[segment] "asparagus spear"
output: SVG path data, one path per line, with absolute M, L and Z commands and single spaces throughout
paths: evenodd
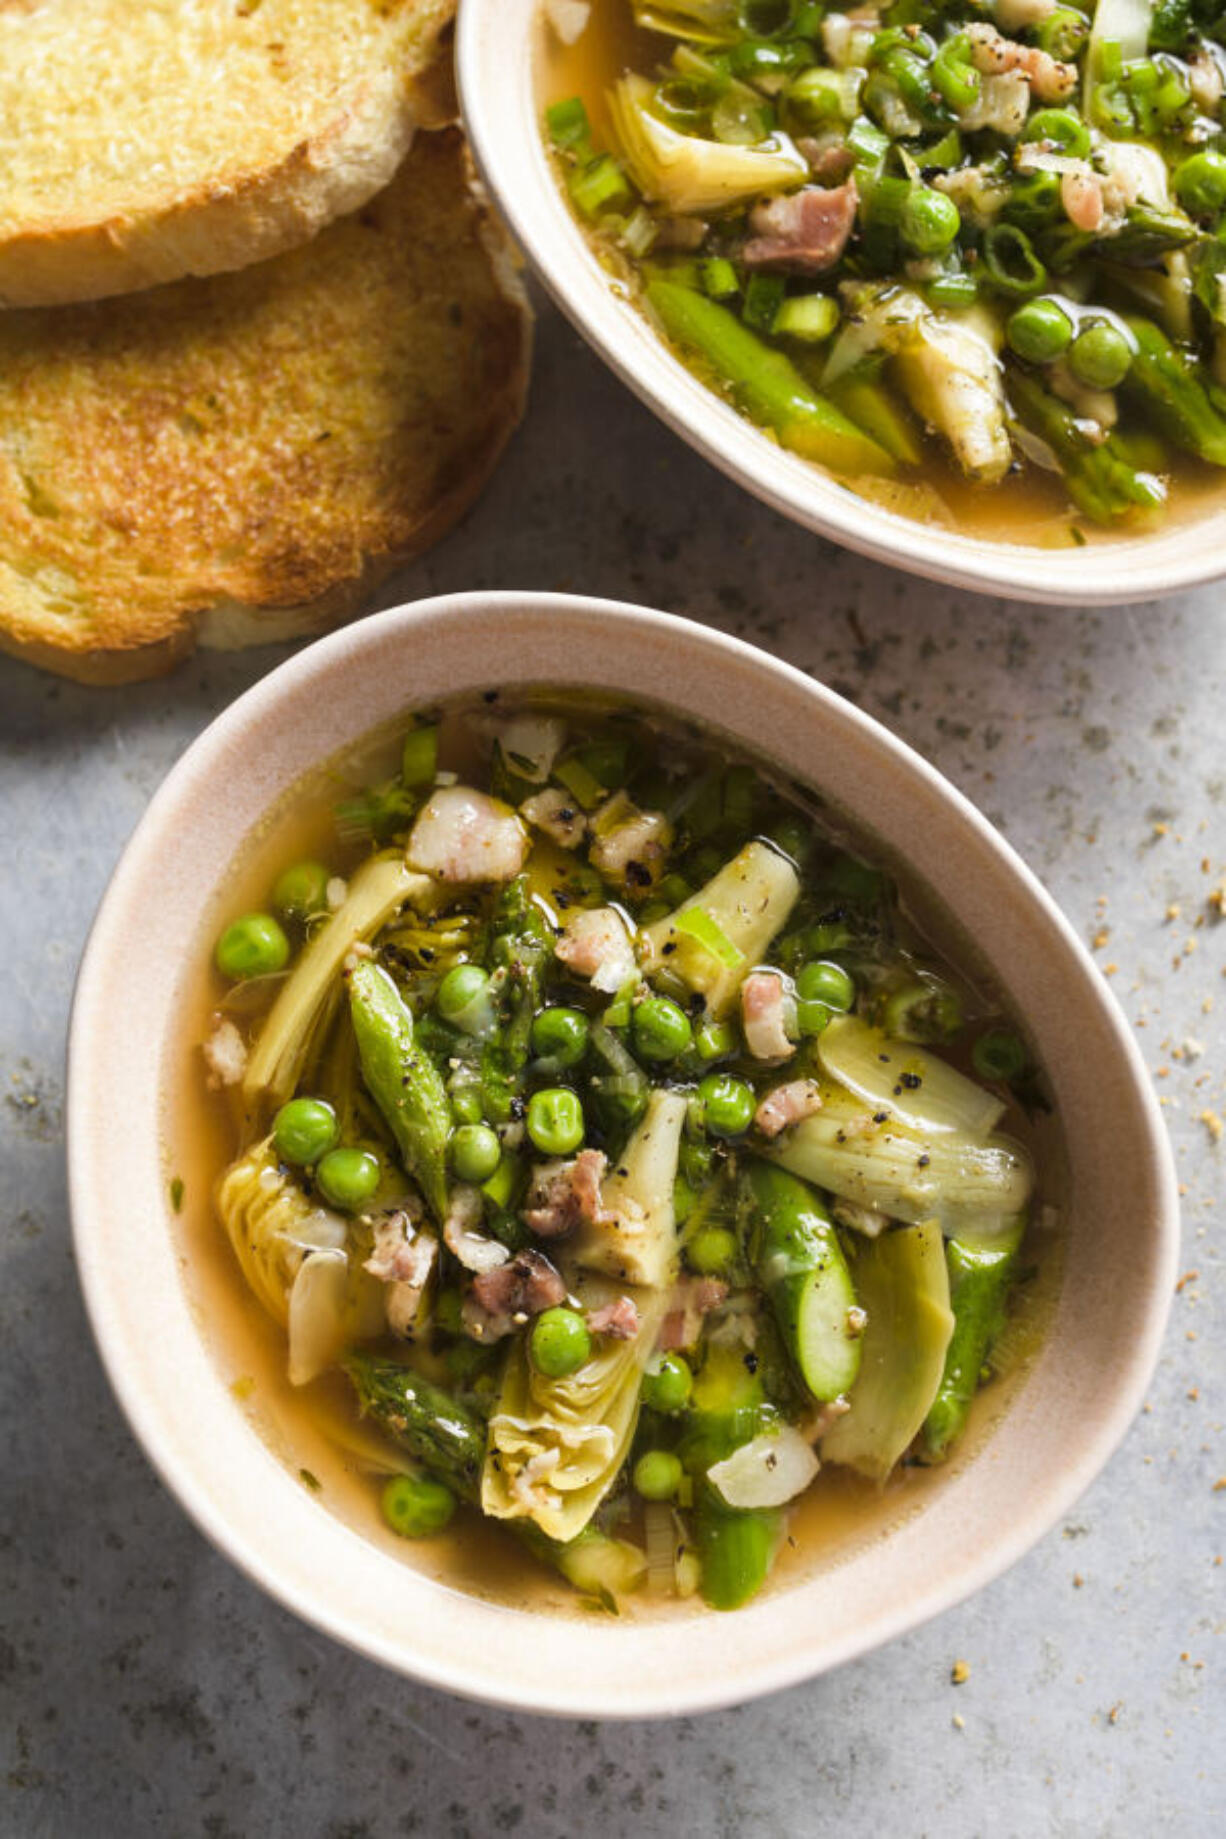
M 1201 367 L 1194 357 L 1175 346 L 1155 323 L 1142 317 L 1128 316 L 1127 323 L 1136 341 L 1137 351 L 1123 387 L 1146 411 L 1152 422 L 1176 444 L 1214 465 L 1226 466 L 1226 420 L 1213 405 Z
M 356 1390 L 363 1411 L 374 1417 L 413 1457 L 464 1500 L 477 1502 L 486 1442 L 486 1425 L 476 1414 L 407 1367 L 392 1361 L 354 1352 L 342 1364 Z
M 831 1401 L 852 1387 L 860 1365 L 860 1339 L 855 1324 L 856 1297 L 848 1267 L 826 1210 L 813 1188 L 785 1170 L 754 1160 L 745 1171 L 745 1187 L 757 1217 L 757 1266 L 759 1278 L 770 1299 L 782 1336 L 810 1394 L 821 1402 Z
M 492 986 L 504 1009 L 504 1024 L 483 1049 L 481 1072 L 485 1113 L 492 1123 L 506 1123 L 512 1118 L 513 1106 L 530 1053 L 530 1029 L 539 998 L 541 975 L 552 945 L 544 919 L 529 897 L 527 879 L 521 875 L 506 885 L 499 898 L 491 933 Z
M 1138 507 L 1151 509 L 1162 504 L 1164 493 L 1159 483 L 1133 467 L 1118 437 L 1111 436 L 1096 445 L 1090 440 L 1072 408 L 1046 390 L 1029 374 L 1012 369 L 1008 380 L 1011 399 L 1021 422 L 1046 442 L 1059 462 L 1070 495 L 1077 507 L 1096 522 L 1108 524 Z
M 725 307 L 692 289 L 658 279 L 649 284 L 645 295 L 668 337 L 688 353 L 704 359 L 734 391 L 748 414 L 755 420 L 774 430 L 783 446 L 846 475 L 890 475 L 896 470 L 893 458 L 824 397 L 814 391 L 788 357 L 762 341 Z
M 1026 1219 L 1022 1214 L 1008 1232 L 988 1240 L 950 1239 L 945 1246 L 954 1323 L 940 1386 L 923 1426 L 925 1451 L 934 1462 L 943 1460 L 964 1428 L 972 1400 L 978 1388 L 983 1366 L 1003 1323 L 1008 1290 L 1014 1277 Z
M 415 1042 L 413 1018 L 388 974 L 371 959 L 360 960 L 348 974 L 350 1009 L 364 1081 L 392 1133 L 406 1169 L 418 1183 L 431 1210 L 441 1222 L 447 1209 L 446 1152 L 451 1112 L 443 1079 L 425 1051 Z
M 400 1363 L 353 1351 L 343 1363 L 364 1412 L 371 1414 L 405 1451 L 467 1503 L 479 1507 L 487 1435 L 485 1422 L 457 1400 Z M 511 1528 L 534 1555 L 557 1570 L 578 1589 L 606 1600 L 638 1586 L 644 1563 L 635 1548 L 590 1526 L 568 1543 L 551 1540 L 527 1520 L 511 1523 Z
M 782 1515 L 778 1509 L 734 1509 L 726 1505 L 714 1487 L 703 1483 L 697 1490 L 694 1517 L 695 1542 L 701 1564 L 701 1592 L 708 1606 L 722 1611 L 739 1608 L 756 1594 L 768 1575 L 782 1534 Z

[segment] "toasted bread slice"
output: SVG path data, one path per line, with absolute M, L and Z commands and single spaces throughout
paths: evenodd
M 381 576 L 437 539 L 476 497 L 523 409 L 531 319 L 504 235 L 474 188 L 460 130 L 421 134 L 392 185 L 359 212 L 332 225 L 309 245 L 239 273 L 180 282 L 117 301 L 0 314 L 0 646 L 79 681 L 120 682 L 157 674 L 196 643 L 247 644 L 319 630 L 356 610 Z
M 292 248 L 339 215 L 350 213 L 390 182 L 406 153 L 416 124 L 435 125 L 432 70 L 456 0 L 0 0 L 0 305 L 41 305 L 99 298 L 179 278 L 238 268 Z

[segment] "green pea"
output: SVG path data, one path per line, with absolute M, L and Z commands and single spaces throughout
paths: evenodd
M 583 1317 L 575 1311 L 565 1307 L 556 1307 L 547 1310 L 537 1317 L 531 1332 L 530 1343 L 531 1358 L 538 1371 L 548 1378 L 563 1378 L 574 1372 L 589 1359 L 592 1347 L 591 1336 Z
M 1068 356 L 1069 365 L 1075 376 L 1090 388 L 1110 391 L 1121 383 L 1131 367 L 1132 349 L 1124 333 L 1108 321 L 1094 321 L 1085 326 L 1072 343 Z
M 578 1065 L 586 1054 L 589 1038 L 589 1020 L 582 1011 L 570 1007 L 554 1006 L 545 1008 L 534 1018 L 531 1029 L 531 1044 L 535 1053 L 560 1068 L 570 1068 Z
M 722 1138 L 738 1136 L 747 1131 L 752 1121 L 756 1105 L 754 1092 L 748 1084 L 729 1075 L 708 1075 L 701 1081 L 698 1090 L 705 1130 L 710 1134 Z
M 948 249 L 957 236 L 961 226 L 960 214 L 952 198 L 932 188 L 915 186 L 909 193 L 903 207 L 899 226 L 902 240 L 911 251 L 922 256 L 938 255 Z
M 641 1390 L 642 1402 L 658 1412 L 669 1414 L 683 1410 L 689 1402 L 693 1386 L 693 1373 L 685 1359 L 678 1354 L 670 1353 L 662 1356 L 654 1370 L 649 1370 L 644 1377 Z
M 828 960 L 811 960 L 802 966 L 796 977 L 796 992 L 800 1000 L 821 1002 L 831 1009 L 846 1012 L 852 1008 L 855 998 L 855 982 L 841 965 Z
M 215 961 L 220 972 L 229 979 L 238 981 L 282 971 L 289 960 L 290 944 L 276 918 L 264 913 L 250 913 L 231 923 L 222 933 L 215 948 Z
M 652 997 L 644 1000 L 635 1007 L 632 1018 L 634 1044 L 641 1056 L 651 1061 L 666 1062 L 675 1059 L 690 1046 L 692 1039 L 691 1024 L 684 1011 L 674 1002 L 666 998 Z
M 636 1491 L 643 1499 L 651 1501 L 666 1501 L 676 1497 L 682 1478 L 682 1464 L 674 1453 L 661 1450 L 647 1451 L 636 1463 L 633 1472 L 633 1484 Z
M 464 963 L 456 965 L 445 974 L 437 990 L 435 1001 L 438 1012 L 444 1020 L 453 1021 L 481 996 L 489 981 L 488 974 L 479 965 Z
M 384 1487 L 380 1503 L 384 1519 L 393 1532 L 404 1538 L 424 1538 L 440 1532 L 450 1523 L 456 1508 L 456 1499 L 442 1482 L 427 1476 L 398 1475 L 391 1478 Z
M 982 1077 L 990 1080 L 1008 1082 L 1021 1076 L 1025 1069 L 1027 1056 L 1024 1045 L 1016 1034 L 1006 1029 L 991 1029 L 979 1036 L 972 1049 L 972 1059 L 975 1070 Z
M 728 1023 L 707 1020 L 694 1033 L 694 1047 L 700 1059 L 706 1064 L 728 1056 L 736 1052 L 738 1044 L 736 1033 Z
M 342 1147 L 329 1150 L 315 1166 L 315 1180 L 325 1199 L 333 1206 L 345 1212 L 357 1212 L 373 1198 L 380 1181 L 380 1165 L 377 1157 L 370 1151 L 355 1147 Z
M 720 1275 L 731 1266 L 739 1249 L 736 1235 L 724 1227 L 708 1226 L 698 1231 L 686 1246 L 685 1257 L 691 1269 L 701 1275 Z
M 273 889 L 273 905 L 285 921 L 301 924 L 314 915 L 327 910 L 327 889 L 331 874 L 324 864 L 313 860 L 304 860 L 289 867 L 278 878 Z
M 548 1156 L 566 1155 L 579 1148 L 585 1137 L 585 1120 L 580 1100 L 574 1092 L 566 1088 L 550 1088 L 534 1093 L 529 1102 L 526 1122 L 528 1135 L 536 1148 Z
M 339 1132 L 336 1114 L 332 1106 L 325 1101 L 306 1097 L 291 1099 L 276 1114 L 273 1131 L 274 1145 L 281 1160 L 293 1164 L 307 1166 L 315 1163 L 335 1146 Z
M 1059 357 L 1069 346 L 1073 337 L 1073 326 L 1068 316 L 1056 302 L 1049 298 L 1040 298 L 1025 303 L 1010 316 L 1006 326 L 1006 338 L 1011 349 L 1028 362 L 1047 363 Z
M 1172 180 L 1172 187 L 1179 203 L 1190 213 L 1197 216 L 1210 216 L 1221 210 L 1226 203 L 1226 155 L 1212 150 L 1204 150 L 1189 157 L 1176 168 Z
M 481 1123 L 466 1123 L 453 1133 L 450 1146 L 453 1170 L 458 1180 L 469 1183 L 479 1183 L 491 1178 L 501 1159 L 501 1146 L 496 1132 L 488 1125 Z

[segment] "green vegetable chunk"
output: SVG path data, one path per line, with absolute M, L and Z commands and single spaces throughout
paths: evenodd
M 217 943 L 214 959 L 221 974 L 234 981 L 243 981 L 254 977 L 274 974 L 284 969 L 290 957 L 289 941 L 277 920 L 269 914 L 252 912 L 226 926 Z
M 654 1369 L 649 1369 L 643 1378 L 642 1399 L 644 1404 L 664 1414 L 673 1414 L 685 1409 L 693 1390 L 693 1372 L 681 1354 L 662 1355 Z
M 1010 394 L 1021 421 L 1050 446 L 1061 468 L 1069 494 L 1079 509 L 1096 522 L 1104 524 L 1162 505 L 1166 496 L 1161 481 L 1138 469 L 1117 435 L 1100 442 L 1089 437 L 1074 410 L 1046 390 L 1033 378 L 1016 372 L 1010 378 Z
M 430 1537 L 445 1529 L 453 1517 L 456 1505 L 455 1497 L 443 1483 L 429 1477 L 399 1475 L 391 1478 L 384 1487 L 380 1503 L 383 1516 L 392 1531 L 401 1537 L 411 1539 Z
M 983 1366 L 1003 1324 L 1009 1289 L 1015 1275 L 1026 1219 L 1022 1215 L 1008 1231 L 989 1239 L 953 1238 L 945 1246 L 954 1324 L 939 1388 L 923 1425 L 924 1450 L 933 1461 L 942 1461 L 963 1431 L 974 1395 L 979 1388 Z
M 784 1342 L 810 1394 L 825 1403 L 849 1391 L 860 1368 L 863 1322 L 849 1268 L 824 1205 L 812 1187 L 783 1169 L 754 1160 L 748 1164 L 744 1183 L 753 1209 L 757 1243 L 756 1261 L 759 1280 L 771 1303 Z
M 650 997 L 638 1004 L 633 1011 L 632 1024 L 635 1048 L 642 1057 L 654 1062 L 669 1062 L 679 1057 L 692 1043 L 692 1029 L 689 1019 L 678 1005 L 667 998 Z
M 1132 360 L 1132 351 L 1127 338 L 1116 326 L 1104 321 L 1096 321 L 1085 325 L 1073 341 L 1068 354 L 1069 367 L 1078 379 L 1092 389 L 1111 390 L 1118 386 L 1128 373 Z
M 1025 303 L 1010 316 L 1005 330 L 1009 347 L 1027 362 L 1046 363 L 1053 361 L 1067 350 L 1073 338 L 1073 326 L 1068 316 L 1054 299 L 1040 298 Z
M 585 1057 L 589 1042 L 589 1022 L 581 1010 L 554 1005 L 543 1010 L 534 1018 L 531 1028 L 531 1046 L 537 1056 L 559 1070 L 567 1070 L 579 1065 Z
M 407 1172 L 416 1180 L 432 1213 L 441 1221 L 446 1212 L 446 1157 L 450 1115 L 446 1089 L 438 1069 L 415 1040 L 413 1018 L 388 974 L 371 959 L 362 959 L 348 973 L 350 1011 L 364 1081 L 391 1132 Z
M 889 475 L 896 469 L 893 459 L 807 383 L 788 357 L 764 342 L 723 306 L 695 291 L 669 282 L 651 281 L 645 295 L 669 338 L 689 353 L 703 359 L 738 396 L 749 416 L 775 431 L 783 446 L 846 475 Z
M 1139 317 L 1129 316 L 1126 322 L 1136 342 L 1136 351 L 1124 386 L 1126 394 L 1144 408 L 1155 425 L 1176 444 L 1217 466 L 1226 466 L 1226 419 L 1212 403 L 1205 378 L 1196 359 L 1178 348 L 1156 324 Z
M 741 1607 L 757 1594 L 769 1574 L 782 1534 L 783 1522 L 780 1510 L 736 1510 L 725 1505 L 714 1486 L 702 1485 L 697 1492 L 694 1522 L 696 1544 L 701 1566 L 701 1595 L 710 1608 L 727 1611 Z

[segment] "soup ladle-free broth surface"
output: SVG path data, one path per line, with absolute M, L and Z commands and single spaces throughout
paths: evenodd
M 528 1606 L 561 1608 L 614 1597 L 623 1611 L 688 1613 L 702 1602 L 702 1574 L 692 1562 L 663 1578 L 658 1558 L 645 1589 L 622 1548 L 644 1550 L 651 1522 L 659 1529 L 661 1503 L 643 1499 L 632 1483 L 636 1463 L 648 1448 L 684 1448 L 686 1420 L 647 1410 L 609 1482 L 593 1523 L 617 1550 L 608 1585 L 599 1571 L 581 1574 L 579 1596 L 501 1523 L 464 1504 L 437 1537 L 399 1538 L 379 1508 L 387 1475 L 420 1469 L 419 1454 L 355 1409 L 354 1388 L 330 1359 L 301 1386 L 288 1383 L 286 1331 L 243 1281 L 238 1262 L 212 1206 L 219 1173 L 261 1138 L 270 1120 L 268 1101 L 204 1088 L 199 1043 L 216 1035 L 218 1018 L 233 1022 L 252 1050 L 283 982 L 228 982 L 203 966 L 187 991 L 179 1102 L 169 1121 L 172 1193 L 179 1198 L 186 1269 L 197 1310 L 239 1401 L 271 1448 L 324 1503 L 377 1543 L 453 1587 Z M 692 1182 L 682 1176 L 674 1195 L 680 1251 L 671 1252 L 665 1281 L 693 1283 L 722 1251 L 724 1297 L 699 1323 L 685 1357 L 700 1384 L 730 1349 L 750 1382 L 758 1360 L 782 1360 L 788 1373 L 770 1381 L 777 1392 L 742 1401 L 740 1427 L 810 1425 L 821 1404 L 805 1391 L 793 1347 L 780 1343 L 778 1322 L 757 1283 L 752 1221 L 746 1219 L 737 1170 L 757 1166 L 771 1145 L 758 1131 L 720 1138 L 696 1128 L 690 1115 L 685 1153 Z M 398 747 L 379 736 L 302 790 L 271 816 L 218 897 L 201 954 L 237 915 L 269 908 L 269 894 L 286 867 L 314 859 L 352 885 L 372 842 L 356 834 L 361 822 L 398 826 L 399 849 L 440 785 L 418 785 L 411 800 L 395 776 Z M 833 1564 L 917 1509 L 947 1471 L 910 1465 L 895 1469 L 884 1489 L 849 1466 L 827 1463 L 814 1483 L 778 1514 L 776 1575 L 787 1580 Z M 363 1329 L 375 1357 L 403 1363 L 485 1412 L 496 1409 L 502 1369 L 524 1354 L 532 1316 L 486 1350 L 458 1334 L 446 1297 L 468 1294 L 478 1280 L 448 1253 L 441 1254 L 424 1290 L 411 1340 L 388 1334 L 384 1321 Z M 826 841 L 815 845 L 823 866 L 812 897 L 827 905 L 836 886 L 844 933 L 842 963 L 853 968 L 857 1004 L 865 1013 L 897 994 L 900 974 L 936 977 L 933 952 L 897 910 L 883 883 Z M 544 705 L 547 723 L 558 706 L 569 711 L 560 770 L 584 752 L 590 761 L 621 745 L 631 790 L 682 793 L 691 782 L 719 786 L 735 803 L 749 786 L 763 787 L 757 772 L 726 771 L 726 757 L 652 716 L 638 727 L 566 698 Z M 1057 1278 L 1053 1247 L 1043 1235 L 1027 1243 L 1043 1250 L 1012 1297 L 1010 1323 L 997 1348 L 1002 1377 L 978 1398 L 957 1452 L 959 1465 L 973 1452 L 1006 1402 L 1038 1339 Z M 493 734 L 521 711 L 491 715 L 485 704 L 447 710 L 437 731 L 441 779 L 455 772 L 477 786 L 493 784 L 505 795 L 531 799 Z M 587 1113 L 587 1146 L 608 1154 L 610 1170 L 621 1168 L 632 1121 L 610 1122 L 583 1070 L 543 1071 L 529 1063 L 522 1070 L 525 1094 L 565 1077 Z M 708 1065 L 681 1056 L 665 1063 L 643 1054 L 633 1012 L 645 999 L 646 984 L 630 993 L 631 1017 L 612 1023 L 653 1090 L 682 1093 L 693 1111 Z M 428 1041 L 438 1018 L 438 976 L 419 960 L 414 971 L 394 943 L 397 922 L 377 930 L 372 941 L 418 1014 L 418 1037 Z M 737 809 L 736 824 L 780 828 L 793 847 L 820 836 L 811 804 L 796 805 L 780 792 L 752 791 L 752 810 Z M 726 1050 L 709 1063 L 750 1088 L 758 1099 L 800 1069 L 754 1065 L 732 1009 Z M 553 923 L 567 923 L 568 910 L 556 903 L 562 879 L 575 878 L 583 863 L 546 847 L 540 835 L 525 861 Z M 950 1061 L 966 1065 L 975 1040 L 999 1027 L 999 1019 L 964 977 L 949 981 L 967 1023 L 946 1046 Z M 735 841 L 719 815 L 704 847 L 677 817 L 669 860 L 672 874 L 695 874 Z M 531 1242 L 565 1274 L 570 1312 L 579 1315 L 590 1278 L 564 1238 Z M 586 912 L 601 891 L 628 920 L 650 918 L 654 889 L 588 885 Z M 711 1462 L 691 1450 L 677 1499 L 685 1549 L 692 1550 L 693 1496 Z M 383 1165 L 383 1180 L 406 1188 L 396 1146 L 369 1114 L 359 1128 Z M 576 974 L 566 992 L 598 1028 L 620 995 L 584 990 Z M 519 1162 L 521 1213 L 531 1169 L 544 1155 L 512 1129 L 504 1158 Z M 280 1176 L 320 1205 L 320 1169 L 281 1165 Z M 885 897 L 891 917 L 888 950 L 862 901 L 848 896 L 858 885 L 872 905 Z M 796 1059 L 819 1073 L 820 1029 L 797 1038 Z M 346 1215 L 348 1233 L 369 1250 L 369 1220 L 378 1204 Z M 467 907 L 489 906 L 498 896 L 469 887 L 451 889 Z M 708 1226 L 706 1244 L 695 1232 L 694 1210 L 704 1208 L 727 1226 Z M 514 1239 L 508 1219 L 488 1212 L 477 1231 L 489 1237 L 491 1222 Z M 311 1092 L 326 1089 L 329 1075 L 317 1066 L 302 1082 Z M 809 947 L 772 943 L 772 954 L 793 961 Z M 758 1322 L 756 1337 L 737 1323 L 737 1307 L 746 1307 Z M 835 1229 L 857 1270 L 854 1231 Z M 1029 1128 L 1014 1104 L 1008 1127 L 1029 1138 Z M 636 1392 L 644 1369 L 656 1364 L 645 1347 L 633 1377 Z M 485 1371 L 475 1373 L 464 1347 L 475 1348 Z M 804 1021 L 812 1031 L 821 1019 L 811 1008 Z M 675 896 L 661 871 L 654 885 Z M 647 1307 L 641 1287 L 622 1285 Z M 715 1152 L 704 1171 L 699 1150 Z M 806 894 L 800 917 L 815 910 Z M 303 953 L 296 943 L 289 976 Z M 606 1345 L 595 1333 L 593 1357 Z
M 626 0 L 595 0 L 586 30 L 567 46 L 541 17 L 538 91 L 548 140 L 551 108 L 580 99 L 591 122 L 590 144 L 554 150 L 559 180 L 609 277 L 647 312 L 678 357 L 704 381 L 788 445 L 794 444 L 784 428 L 649 301 L 655 282 L 677 283 L 699 295 L 714 287 L 717 306 L 798 372 L 804 388 L 832 395 L 853 421 L 882 432 L 878 412 L 866 387 L 857 395 L 847 378 L 849 328 L 855 324 L 863 377 L 910 426 L 889 477 L 871 477 L 831 456 L 823 466 L 855 491 L 896 512 L 994 542 L 1053 548 L 1143 534 L 1160 522 L 1201 517 L 1221 508 L 1220 462 L 1226 457 L 1226 433 L 1214 380 L 1214 321 L 1202 303 L 1217 256 L 1213 221 L 1184 210 L 1172 188 L 1186 199 L 1200 196 L 1181 177 L 1182 162 L 1215 145 L 1222 132 L 1219 114 L 1197 114 L 1155 141 L 1134 128 L 1129 140 L 1080 123 L 1079 91 L 1043 112 L 1036 96 L 1022 134 L 960 130 L 941 103 L 932 122 L 900 122 L 891 111 L 895 79 L 884 67 L 892 58 L 915 61 L 906 32 L 935 34 L 924 55 L 966 33 L 966 19 L 934 24 L 913 7 L 895 28 L 889 8 L 873 23 L 852 22 L 864 41 L 854 53 L 830 53 L 820 27 L 800 16 L 822 9 L 780 6 L 772 11 L 793 21 L 757 35 L 738 29 L 732 17 L 765 17 L 770 8 L 710 8 L 723 22 L 708 44 L 683 39 L 684 26 L 702 7 L 653 8 Z M 700 138 L 713 132 L 702 111 L 702 86 L 762 84 L 763 132 L 783 126 L 812 159 L 814 144 L 857 147 L 861 139 L 878 160 L 885 120 L 895 131 L 880 171 L 861 152 L 850 182 L 857 187 L 857 220 L 846 249 L 833 266 L 814 273 L 787 263 L 752 274 L 741 265 L 752 196 L 733 197 L 724 208 L 686 214 L 649 190 L 645 204 L 625 195 L 600 206 L 597 192 L 575 180 L 588 153 L 617 158 L 630 185 L 650 183 L 627 154 L 623 122 L 610 101 L 627 75 L 658 82 L 663 71 L 673 79 L 660 93 L 674 100 L 686 84 L 696 92 L 694 121 L 661 110 L 670 124 Z M 1161 393 L 1183 384 L 1156 382 L 1141 363 L 1125 386 L 1095 393 L 1069 373 L 1069 352 L 1038 362 L 1022 328 L 1020 357 L 1006 334 L 1014 315 L 1035 303 L 1068 333 L 1094 327 L 1086 352 L 1105 325 L 1128 341 L 1128 318 L 1157 313 L 1175 361 L 1196 372 L 1188 388 L 1200 394 L 1196 411 L 1214 431 L 1207 442 L 1179 424 Z M 1004 364 L 997 452 L 1008 456 L 1007 471 L 952 441 L 940 404 L 926 399 L 915 377 L 915 342 L 938 321 L 988 328 Z M 1161 193 L 1167 246 L 1140 247 L 1136 220 L 1148 204 L 1120 205 L 1096 241 L 1082 249 L 1058 199 L 1063 174 L 1043 165 L 1067 166 L 1072 155 L 1047 137 L 1077 132 L 1086 138 L 1088 183 L 1100 184 L 1114 160 L 1135 161 L 1130 149 L 1140 144 L 1144 171 Z M 954 246 L 939 256 L 918 256 L 878 223 L 888 200 L 901 211 L 909 185 L 921 205 L 940 193 L 949 173 L 926 163 L 939 139 L 959 132 L 963 168 L 979 162 L 1007 204 L 980 220 L 969 207 Z M 1083 493 L 1077 481 L 1085 455 L 1068 460 L 1036 435 L 1036 417 L 1051 416 L 1053 394 L 1078 423 L 1070 438 L 1096 451 L 1117 418 L 1123 447 L 1144 435 L 1129 451 L 1143 483 L 1134 497 Z M 985 281 L 985 242 L 1003 236 L 1002 249 L 1013 251 L 1017 234 L 1047 253 L 1043 288 L 1007 293 Z M 814 99 L 788 100 L 820 77 L 834 78 L 836 62 L 858 87 L 855 118 L 808 121 Z M 771 316 L 797 297 L 809 303 L 822 297 L 844 315 L 822 338 L 771 331 Z M 800 60 L 786 78 L 754 75 L 750 53 L 785 58 L 799 50 Z M 1019 56 L 1039 52 L 1041 31 L 1025 26 L 1009 28 Z M 674 247 L 681 225 L 697 222 L 707 233 L 698 248 Z M 879 310 L 871 301 L 884 287 L 917 323 L 905 332 L 896 305 Z M 971 288 L 980 282 L 970 319 L 966 300 L 944 302 L 941 286 Z M 635 24 L 638 14 L 647 19 L 675 18 L 676 35 Z M 993 357 L 984 375 L 999 394 L 1000 362 Z M 1130 268 L 1117 257 L 1131 236 Z M 724 279 L 717 280 L 709 262 L 724 262 Z M 1087 54 L 1079 50 L 1067 69 L 1079 69 Z M 834 174 L 807 180 L 832 188 Z M 867 329 L 875 316 L 883 320 L 876 338 Z M 1149 395 L 1135 381 L 1145 370 Z M 1158 61 L 1178 62 L 1164 49 Z M 886 47 L 891 31 L 900 45 Z

